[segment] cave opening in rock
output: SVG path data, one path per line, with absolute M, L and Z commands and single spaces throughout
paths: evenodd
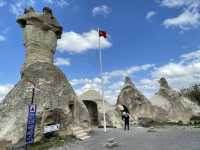
M 69 103 L 69 108 L 71 113 L 71 117 L 74 118 L 74 104 L 72 102 L 70 105 Z
M 87 108 L 90 116 L 91 124 L 93 126 L 98 126 L 98 111 L 97 104 L 95 102 L 87 100 L 83 100 L 83 101 Z
M 59 130 L 59 126 L 58 128 L 55 128 L 55 126 L 60 125 L 61 115 L 62 111 L 61 113 L 59 110 L 50 110 L 46 112 L 43 119 L 44 119 L 43 128 L 44 132 L 43 130 L 44 138 L 50 139 L 50 138 L 58 136 L 58 132 L 57 131 Z
M 57 124 L 57 122 L 54 117 L 55 116 L 48 116 L 45 121 L 44 127 L 48 127 L 52 125 Z M 45 132 L 44 130 L 44 138 L 50 139 L 51 138 L 57 136 L 56 132 Z

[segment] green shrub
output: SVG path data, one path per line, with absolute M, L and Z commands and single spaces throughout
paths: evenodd
M 200 105 L 200 85 L 196 84 L 186 89 L 182 89 L 181 91 L 183 95 L 187 97 L 191 100 L 199 105 Z

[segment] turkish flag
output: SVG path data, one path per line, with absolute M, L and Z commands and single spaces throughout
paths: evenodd
M 107 38 L 107 32 L 100 30 L 99 31 L 99 37 L 101 37 L 101 36 L 105 38 Z

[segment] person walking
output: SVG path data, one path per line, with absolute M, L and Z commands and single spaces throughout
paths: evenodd
M 125 129 L 129 130 L 130 128 L 129 124 L 130 114 L 126 111 L 125 110 L 122 114 L 122 119 L 124 122 L 124 130 L 127 130 Z

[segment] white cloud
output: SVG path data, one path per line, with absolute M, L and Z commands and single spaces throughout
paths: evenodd
M 137 81 L 134 80 L 136 87 L 148 97 L 151 97 L 159 88 L 158 80 L 162 77 L 165 77 L 168 81 L 170 86 L 175 89 L 181 89 L 189 86 L 196 83 L 200 83 L 200 49 L 189 53 L 183 54 L 172 62 L 170 62 L 161 66 L 157 66 L 153 64 L 149 64 L 138 66 L 134 66 L 124 69 L 114 70 L 110 72 L 105 72 L 103 75 L 105 91 L 105 96 L 106 100 L 107 100 L 113 104 L 115 104 L 120 91 L 124 83 L 124 76 L 129 75 L 127 76 L 133 77 L 134 74 L 138 72 L 144 72 L 149 75 L 144 74 L 142 78 Z M 95 89 L 100 91 L 100 79 L 98 78 L 90 79 L 86 78 L 84 79 L 75 79 L 71 81 L 72 84 L 78 94 L 81 94 L 86 91 L 90 89 Z
M 198 50 L 196 51 L 184 54 L 180 56 L 184 61 L 193 60 L 195 59 L 196 60 L 200 59 L 200 50 Z
M 124 76 L 128 76 L 133 77 L 136 73 L 140 72 L 147 73 L 146 76 L 144 73 L 142 78 L 138 80 L 133 81 L 138 89 L 142 92 L 145 96 L 150 97 L 156 93 L 159 89 L 159 85 L 158 81 L 161 77 L 165 77 L 168 81 L 170 86 L 175 89 L 180 89 L 191 86 L 191 85 L 196 83 L 200 83 L 200 49 L 189 53 L 183 54 L 172 62 L 170 62 L 161 66 L 157 66 L 153 64 L 147 64 L 139 66 L 134 66 L 124 69 L 115 70 L 108 72 L 103 73 L 104 85 L 105 93 L 105 97 L 110 103 L 115 104 L 120 91 L 124 83 Z M 84 78 L 86 79 L 75 79 L 71 81 L 72 85 L 76 91 L 79 95 L 88 90 L 93 89 L 100 91 L 101 89 L 101 82 L 100 78 L 96 78 L 92 79 Z
M 96 30 L 92 30 L 88 32 L 85 32 L 81 34 L 71 31 L 72 32 L 67 32 L 63 33 L 61 39 L 58 40 L 57 45 L 58 51 L 63 52 L 65 51 L 73 53 L 80 53 L 85 52 L 91 49 L 97 49 L 99 45 L 99 40 L 98 33 Z M 103 48 L 107 48 L 111 47 L 112 44 L 106 39 L 101 37 L 101 47 Z
M 71 4 L 67 1 L 69 0 L 44 0 L 45 3 L 53 5 L 56 5 L 62 8 L 66 6 L 69 6 Z
M 24 11 L 24 9 L 29 7 L 33 7 L 37 4 L 35 3 L 40 3 L 39 1 L 33 0 L 15 0 L 15 2 L 11 3 L 10 1 L 9 5 L 10 3 L 10 12 L 16 15 L 17 16 L 22 15 Z M 42 2 L 46 5 L 47 5 L 51 4 L 49 5 L 60 6 L 58 7 L 62 8 L 66 6 L 68 6 L 71 4 L 67 1 L 69 0 L 43 0 Z M 6 5 L 3 2 L 5 1 L 2 1 L 2 5 Z M 0 8 L 1 6 L 1 0 L 0 1 Z
M 116 102 L 117 97 L 120 91 L 120 90 L 124 83 L 124 76 L 128 75 L 131 76 L 136 72 L 145 71 L 153 67 L 155 65 L 147 64 L 146 65 L 138 66 L 133 66 L 126 69 L 116 70 L 110 71 L 112 72 L 107 72 L 103 74 L 105 94 L 105 99 L 109 101 L 110 103 L 115 104 Z M 84 79 L 74 79 L 70 81 L 72 85 L 75 89 L 78 95 L 79 95 L 87 91 L 87 90 L 94 89 L 100 92 L 101 92 L 101 79 L 98 77 L 91 79 L 86 78 Z
M 191 5 L 190 4 L 195 2 L 196 1 L 197 2 L 199 0 L 161 0 L 161 5 L 164 6 L 171 8 L 185 6 Z
M 6 84 L 4 85 L 0 85 L 0 103 L 6 95 L 7 93 L 8 95 L 8 93 L 13 87 L 14 86 L 10 84 Z
M 168 79 L 171 85 L 175 88 L 182 88 L 187 87 L 191 85 L 196 83 L 200 83 L 200 50 L 197 50 L 180 56 L 178 61 L 176 62 L 166 64 L 155 69 L 152 73 L 152 79 L 156 80 L 162 77 L 164 77 Z
M 5 0 L 0 0 L 0 7 L 2 7 L 6 5 L 6 4 Z
M 110 72 L 105 72 L 103 77 L 105 82 L 109 82 L 110 80 L 111 79 L 116 77 L 120 77 L 125 78 L 123 77 L 129 76 L 137 72 L 141 71 L 145 71 L 149 69 L 154 67 L 154 64 L 144 64 L 146 65 L 137 66 L 133 66 L 126 69 L 114 70 Z
M 193 76 L 200 76 L 198 75 L 200 72 L 200 62 L 197 62 L 195 63 L 192 62 L 188 64 L 182 64 L 170 63 L 166 65 L 162 66 L 156 70 L 153 74 L 154 77 L 158 78 L 162 77 L 173 78 L 181 78 L 185 77 L 186 78 L 190 76 L 192 77 Z
M 140 81 L 136 83 L 136 87 L 141 91 L 143 92 L 143 94 L 149 98 L 150 97 L 157 91 L 159 87 L 158 80 L 156 79 L 146 78 L 142 78 L 144 79 L 138 80 Z
M 149 20 L 157 14 L 155 11 L 151 11 L 147 13 L 146 18 L 148 20 Z
M 162 77 L 164 77 L 168 80 L 169 84 L 172 88 L 177 90 L 180 89 L 191 86 L 191 85 L 196 83 L 200 83 L 200 50 L 199 50 L 191 52 L 182 55 L 177 59 L 173 63 L 169 61 L 169 63 L 159 66 L 156 67 L 148 73 L 151 73 L 151 76 L 147 78 L 143 78 L 138 82 L 136 82 L 136 84 L 137 88 L 143 92 L 147 97 L 150 97 L 155 94 L 156 90 L 157 92 L 159 88 L 158 80 Z
M 6 40 L 5 36 L 1 35 L 0 36 L 0 42 L 2 42 Z
M 197 76 L 200 72 L 200 50 L 198 50 L 193 52 L 185 54 L 184 54 L 180 56 L 180 60 L 176 63 L 177 62 L 171 62 L 156 69 L 153 73 L 152 75 L 157 78 L 164 76 L 165 77 L 171 78 L 182 77 L 193 76 Z
M 93 16 L 101 15 L 105 17 L 109 14 L 110 14 L 112 10 L 111 9 L 111 8 L 106 5 L 102 5 L 100 6 L 94 7 L 92 11 Z
M 35 1 L 33 0 L 16 0 L 15 3 L 11 3 L 10 6 L 10 11 L 17 16 L 22 15 L 24 11 L 25 8 L 32 6 L 32 8 L 35 4 Z
M 199 7 L 200 3 L 200 1 L 198 0 L 162 0 L 160 1 L 161 5 L 162 6 L 170 8 L 180 8 L 193 9 Z
M 164 20 L 163 25 L 168 28 L 169 27 L 174 27 L 179 28 L 182 30 L 186 30 L 193 29 L 199 27 L 200 23 L 200 15 L 199 11 L 200 5 L 200 0 L 161 0 L 160 2 L 161 6 L 171 8 L 177 9 L 181 10 L 181 13 L 178 15 L 174 17 L 168 18 Z
M 87 91 L 87 90 L 94 89 L 98 91 L 100 91 L 101 87 L 100 88 L 101 83 L 101 79 L 97 77 L 96 78 L 90 79 L 86 78 L 82 79 L 74 79 L 69 82 L 71 83 L 73 87 L 75 87 L 77 94 L 79 95 Z
M 71 65 L 70 59 L 64 58 L 56 58 L 54 64 L 54 65 L 61 66 L 70 66 L 70 63 Z
M 70 5 L 68 1 L 64 0 L 57 0 L 57 5 L 61 7 L 62 8 L 65 6 L 69 6 Z
M 191 11 L 187 10 L 185 11 L 181 14 L 178 16 L 174 18 L 170 18 L 165 20 L 163 23 L 164 26 L 168 28 L 169 27 L 179 27 L 179 28 L 184 30 L 188 30 L 192 28 L 197 28 L 200 24 L 200 16 L 199 12 L 195 11 Z
M 81 85 L 79 84 L 84 84 L 91 81 L 92 80 L 86 78 L 84 79 L 74 79 L 70 81 L 72 85 L 72 86 Z

